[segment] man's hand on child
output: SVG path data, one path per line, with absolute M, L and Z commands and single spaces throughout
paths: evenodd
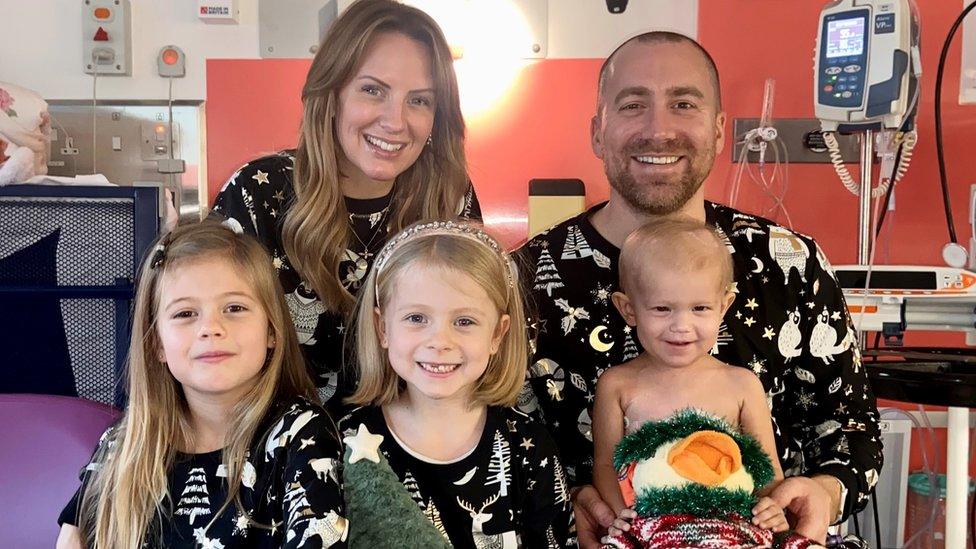
M 585 485 L 573 491 L 573 504 L 577 528 L 578 542 L 580 547 L 584 549 L 597 549 L 601 546 L 599 533 L 615 522 L 612 510 L 602 499 L 596 489 L 590 485 Z
M 834 514 L 832 497 L 818 481 L 802 476 L 789 477 L 775 486 L 770 494 L 772 498 L 791 515 L 791 523 L 793 528 L 797 533 L 820 543 L 825 543 L 828 527 Z
M 753 514 L 752 523 L 762 528 L 770 530 L 774 532 L 782 532 L 787 530 L 789 526 L 782 508 L 772 499 L 768 497 L 761 497 L 752 510 Z

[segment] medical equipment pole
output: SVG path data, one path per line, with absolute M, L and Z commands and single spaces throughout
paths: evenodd
M 861 151 L 860 162 L 860 199 L 858 245 L 858 265 L 868 265 L 870 261 L 870 254 L 873 235 L 871 230 L 872 222 L 872 213 L 871 209 L 873 144 L 873 131 L 865 130 L 860 136 Z
M 865 130 L 860 136 L 861 151 L 860 162 L 860 194 L 858 228 L 858 265 L 869 265 L 871 259 L 870 255 L 873 236 L 872 229 L 872 213 L 871 208 L 873 144 L 873 131 Z M 867 333 L 859 330 L 858 337 L 858 345 L 861 350 L 867 350 Z

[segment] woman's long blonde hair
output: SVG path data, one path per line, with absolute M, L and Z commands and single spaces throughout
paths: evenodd
M 381 406 L 393 402 L 405 387 L 390 364 L 387 351 L 381 345 L 374 314 L 375 307 L 384 310 L 391 300 L 401 274 L 418 265 L 442 268 L 459 276 L 467 276 L 485 291 L 500 316 L 509 314 L 510 324 L 497 350 L 489 360 L 487 368 L 476 384 L 471 399 L 472 404 L 507 406 L 514 405 L 525 380 L 528 352 L 523 296 L 514 266 L 499 244 L 473 223 L 417 223 L 391 239 L 380 253 L 376 264 L 360 291 L 354 316 L 355 342 L 359 381 L 355 393 L 346 399 L 349 404 Z
M 91 474 L 79 510 L 79 526 L 88 546 L 104 548 L 141 547 L 145 537 L 159 534 L 149 531 L 157 518 L 165 516 L 164 502 L 169 499 L 167 478 L 178 452 L 192 450 L 194 439 L 186 400 L 181 386 L 160 359 L 161 345 L 157 330 L 160 282 L 167 274 L 193 262 L 218 258 L 232 263 L 242 278 L 251 284 L 257 300 L 266 312 L 275 344 L 254 386 L 234 408 L 221 460 L 227 469 L 228 498 L 215 518 L 233 501 L 240 510 L 239 489 L 246 455 L 267 415 L 274 412 L 273 405 L 300 396 L 315 400 L 314 386 L 306 369 L 279 282 L 266 251 L 254 238 L 234 231 L 214 220 L 179 226 L 159 241 L 164 251 L 151 252 L 142 264 L 136 295 L 127 373 L 128 408 L 107 442 L 102 444 L 93 461 L 102 465 Z
M 441 30 L 430 16 L 415 8 L 390 0 L 359 0 L 351 5 L 331 26 L 314 58 L 302 92 L 304 106 L 300 138 L 295 157 L 293 176 L 295 196 L 283 220 L 282 237 L 285 251 L 296 270 L 333 312 L 349 312 L 355 300 L 342 284 L 336 273 L 350 239 L 346 208 L 339 182 L 340 176 L 337 158 L 338 141 L 334 129 L 340 90 L 354 75 L 371 40 L 379 33 L 392 32 L 401 33 L 422 44 L 430 55 L 435 94 L 435 117 L 429 144 L 425 146 L 414 164 L 396 178 L 388 229 L 393 233 L 418 220 L 456 217 L 468 186 L 463 143 L 465 130 L 450 50 Z

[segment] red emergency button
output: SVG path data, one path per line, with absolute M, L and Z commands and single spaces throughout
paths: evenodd
M 101 27 L 99 27 L 93 38 L 94 41 L 109 41 L 109 37 L 107 32 Z
M 167 65 L 173 65 L 177 63 L 179 59 L 179 53 L 172 49 L 165 49 L 162 54 L 162 58 L 163 62 Z
M 824 91 L 829 93 L 830 92 L 834 90 L 833 86 L 828 84 L 824 87 Z
M 111 18 L 111 9 L 103 7 L 99 7 L 94 10 L 93 15 L 96 20 L 107 20 Z

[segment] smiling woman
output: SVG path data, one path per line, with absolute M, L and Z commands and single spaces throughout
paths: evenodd
M 315 374 L 321 400 L 336 405 L 352 389 L 339 380 L 347 315 L 379 249 L 393 233 L 416 221 L 457 217 L 480 218 L 480 207 L 467 176 L 464 152 L 464 125 L 449 47 L 436 23 L 424 12 L 391 0 L 357 0 L 333 23 L 313 61 L 302 92 L 304 110 L 298 149 L 251 161 L 234 174 L 216 198 L 214 212 L 238 220 L 245 230 L 257 236 L 272 254 L 308 365 Z

